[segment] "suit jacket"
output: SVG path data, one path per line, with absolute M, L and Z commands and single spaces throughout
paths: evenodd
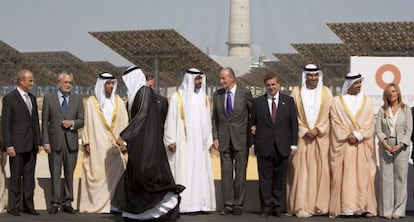
M 298 135 L 298 124 L 296 107 L 292 97 L 279 93 L 279 98 L 275 123 L 272 122 L 271 116 L 268 105 L 267 94 L 264 95 L 257 98 L 253 101 L 252 116 L 253 125 L 256 125 L 256 133 L 254 137 L 255 151 L 257 156 L 266 157 L 276 153 L 275 147 L 282 156 L 288 156 L 290 152 L 290 145 L 297 145 Z
M 398 112 L 396 124 L 395 128 L 396 132 L 397 142 L 399 143 L 403 143 L 406 145 L 411 145 L 411 139 L 413 128 L 412 112 L 408 106 L 404 106 L 406 107 Z M 376 126 L 376 133 L 379 140 L 379 143 L 391 135 L 388 123 L 388 118 L 384 118 L 384 111 L 381 107 L 377 115 Z
M 36 101 L 36 97 L 30 93 L 28 93 L 32 104 L 32 115 L 31 115 L 22 97 L 19 92 L 15 89 L 10 93 L 3 98 L 2 121 L 1 125 L 2 127 L 3 145 L 4 149 L 11 146 L 14 146 L 16 153 L 21 153 L 26 152 L 37 151 L 37 147 L 42 144 L 41 143 L 39 121 L 38 114 L 38 110 Z
M 242 150 L 246 149 L 251 145 L 249 141 L 250 124 L 250 116 L 252 103 L 253 99 L 250 91 L 239 86 L 238 86 L 235 93 L 234 98 L 233 116 L 228 117 L 224 104 L 226 91 L 225 89 L 220 89 L 215 92 L 213 96 L 212 128 L 213 139 L 218 139 L 220 144 L 230 144 L 230 138 L 235 150 Z
M 63 114 L 59 100 L 57 92 L 49 95 L 45 96 L 43 101 L 42 120 L 42 126 L 43 144 L 50 144 L 52 150 L 58 151 L 61 150 L 63 143 L 67 142 L 69 149 L 74 151 L 78 149 L 78 129 L 84 127 L 84 115 L 83 102 L 81 97 L 73 93 L 70 94 L 68 107 L 66 115 Z M 75 124 L 73 129 L 67 129 L 63 128 L 61 122 L 64 120 L 73 120 Z
M 168 110 L 168 102 L 167 98 L 158 94 L 155 94 L 155 97 L 159 107 L 159 111 L 161 116 L 162 125 L 164 125 L 166 118 L 166 117 Z

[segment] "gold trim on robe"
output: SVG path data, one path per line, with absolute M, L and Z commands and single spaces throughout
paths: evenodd
M 111 135 L 115 138 L 115 140 L 117 139 L 113 133 L 115 125 L 116 117 L 118 113 L 118 97 L 114 97 L 114 103 L 115 101 L 114 108 L 115 108 L 113 113 L 112 116 L 111 126 L 108 125 L 106 119 L 104 115 L 96 98 L 97 97 L 93 97 L 93 101 L 95 106 L 98 111 L 98 113 L 101 119 L 104 124 L 105 127 L 110 133 L 111 131 Z

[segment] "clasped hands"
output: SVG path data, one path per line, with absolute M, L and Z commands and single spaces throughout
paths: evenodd
M 318 136 L 319 134 L 319 130 L 316 128 L 312 128 L 314 129 L 310 129 L 305 133 L 304 137 L 307 139 L 312 140 Z
M 61 123 L 62 127 L 66 129 L 68 129 L 72 127 L 73 123 L 73 121 L 71 120 L 63 120 Z
M 349 135 L 348 134 L 347 140 L 350 145 L 357 145 L 359 141 L 358 140 L 356 136 L 352 133 Z
M 383 142 L 383 146 L 386 151 L 393 155 L 401 151 L 403 145 L 402 144 L 398 144 L 394 146 L 389 145 L 386 141 L 385 139 Z
M 121 152 L 121 153 L 125 154 L 128 150 L 126 144 L 126 142 L 122 139 L 124 138 L 118 137 L 116 141 L 117 146 L 118 145 Z

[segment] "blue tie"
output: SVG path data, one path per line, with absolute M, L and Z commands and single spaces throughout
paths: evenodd
M 228 116 L 231 117 L 233 113 L 233 106 L 232 102 L 231 91 L 227 91 L 226 107 L 226 111 Z
M 62 96 L 63 100 L 61 105 L 62 113 L 65 114 L 66 114 L 68 106 L 67 100 L 65 95 Z

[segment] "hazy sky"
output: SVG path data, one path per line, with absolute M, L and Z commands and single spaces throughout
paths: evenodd
M 174 29 L 203 51 L 215 55 L 225 56 L 227 52 L 228 26 L 230 0 L 0 0 L 0 39 L 21 52 L 44 51 L 68 51 L 85 61 L 108 61 L 116 65 L 129 65 L 130 63 L 90 35 L 89 31 L 111 31 L 161 29 Z M 250 21 L 253 56 L 264 55 L 270 59 L 275 60 L 271 53 L 295 53 L 290 43 L 339 43 L 337 36 L 327 27 L 326 23 L 359 22 L 414 21 L 414 0 L 250 0 Z

